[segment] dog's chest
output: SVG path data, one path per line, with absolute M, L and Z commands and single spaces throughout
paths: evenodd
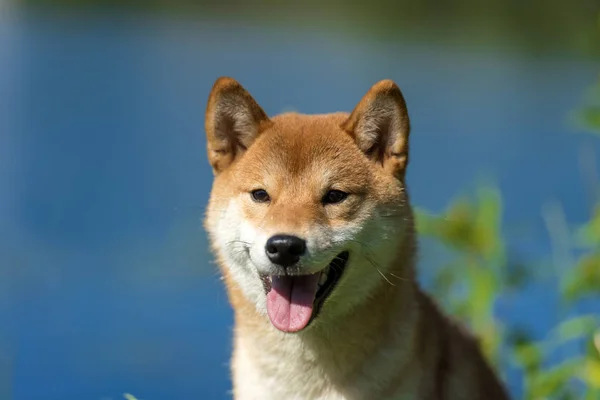
M 405 371 L 403 379 L 385 379 L 403 357 L 399 349 L 385 351 L 366 362 L 369 368 L 362 368 L 358 374 L 348 369 L 350 365 L 339 360 L 332 363 L 324 362 L 322 355 L 328 351 L 320 350 L 319 356 L 295 340 L 275 340 L 268 340 L 269 346 L 257 346 L 257 341 L 244 341 L 238 339 L 232 362 L 233 381 L 236 400 L 270 399 L 311 400 L 371 400 L 376 393 L 379 399 L 410 400 L 422 399 L 418 394 L 418 382 L 422 381 L 422 371 L 415 369 Z
M 232 362 L 235 397 L 236 400 L 248 400 L 259 399 L 263 400 L 277 399 L 304 400 L 308 399 L 321 400 L 341 400 L 349 398 L 338 391 L 328 376 L 318 364 L 310 352 L 295 343 L 278 342 L 274 341 L 270 349 L 256 349 L 241 345 L 237 345 Z

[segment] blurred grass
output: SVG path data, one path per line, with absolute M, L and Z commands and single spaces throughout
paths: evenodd
M 417 210 L 418 229 L 421 235 L 436 239 L 452 250 L 456 258 L 437 272 L 431 289 L 449 311 L 463 319 L 480 337 L 483 351 L 501 371 L 517 370 L 522 377 L 522 400 L 558 399 L 563 400 L 600 400 L 600 310 L 593 314 L 575 315 L 579 302 L 592 299 L 596 304 L 600 303 L 600 197 L 591 209 L 589 219 L 586 223 L 564 232 L 550 232 L 552 237 L 567 237 L 573 248 L 568 248 L 568 256 L 538 265 L 515 264 L 510 261 L 501 231 L 502 211 L 501 193 L 494 186 L 482 187 L 473 197 L 462 197 L 454 201 L 442 216 L 433 216 L 425 210 Z M 494 314 L 496 303 L 518 288 L 558 281 L 559 307 L 555 310 L 560 323 L 541 339 L 532 339 L 527 333 L 527 327 L 508 325 Z M 596 134 L 600 134 L 600 78 L 590 91 L 585 103 L 576 114 L 576 121 L 579 127 Z M 554 271 L 554 276 L 541 275 L 539 271 Z M 553 230 L 561 224 L 548 224 Z M 574 351 L 560 352 L 564 347 Z

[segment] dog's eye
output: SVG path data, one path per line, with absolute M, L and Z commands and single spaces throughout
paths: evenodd
M 348 194 L 339 190 L 329 190 L 325 195 L 321 201 L 325 204 L 333 204 L 341 202 L 348 196 Z
M 257 202 L 261 202 L 262 203 L 270 201 L 270 197 L 266 191 L 262 189 L 256 189 L 258 190 L 253 190 L 251 193 L 252 199 Z

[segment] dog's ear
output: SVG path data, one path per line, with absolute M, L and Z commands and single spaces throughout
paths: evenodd
M 373 85 L 355 108 L 347 120 L 342 124 L 342 128 L 354 138 L 359 148 L 373 161 L 381 164 L 386 171 L 400 179 L 404 178 L 408 162 L 410 124 L 405 100 L 398 86 L 392 80 L 383 80 Z
M 205 125 L 207 141 L 208 158 L 215 174 L 224 170 L 243 154 L 263 130 L 268 127 L 271 123 L 267 115 L 246 90 L 236 80 L 226 77 L 220 77 L 215 83 L 209 95 L 205 118 Z

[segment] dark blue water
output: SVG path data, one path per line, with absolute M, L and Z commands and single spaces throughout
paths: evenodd
M 0 399 L 118 399 L 125 391 L 147 400 L 197 398 L 226 399 L 232 315 L 208 250 L 201 222 L 212 176 L 205 158 L 203 117 L 207 94 L 218 75 L 231 75 L 244 84 L 270 115 L 291 108 L 306 113 L 350 110 L 371 85 L 381 78 L 394 78 L 404 91 L 413 122 L 412 151 L 409 182 L 414 203 L 439 213 L 455 195 L 473 188 L 480 178 L 492 177 L 504 193 L 506 235 L 512 248 L 527 259 L 550 255 L 550 243 L 541 215 L 541 205 L 550 200 L 561 201 L 568 223 L 580 223 L 588 217 L 590 201 L 578 161 L 582 149 L 600 150 L 599 142 L 571 130 L 565 118 L 597 74 L 596 64 L 558 55 L 530 58 L 493 49 L 473 50 L 401 41 L 383 44 L 312 32 L 259 29 L 178 19 L 105 15 L 98 17 L 24 18 L 4 24 L 0 32 L 0 86 L 3 108 L 0 134 Z M 533 289 L 515 303 L 505 304 L 498 311 L 514 320 L 532 322 L 539 333 L 556 323 L 556 296 L 546 288 Z M 423 271 L 437 257 L 423 248 Z

